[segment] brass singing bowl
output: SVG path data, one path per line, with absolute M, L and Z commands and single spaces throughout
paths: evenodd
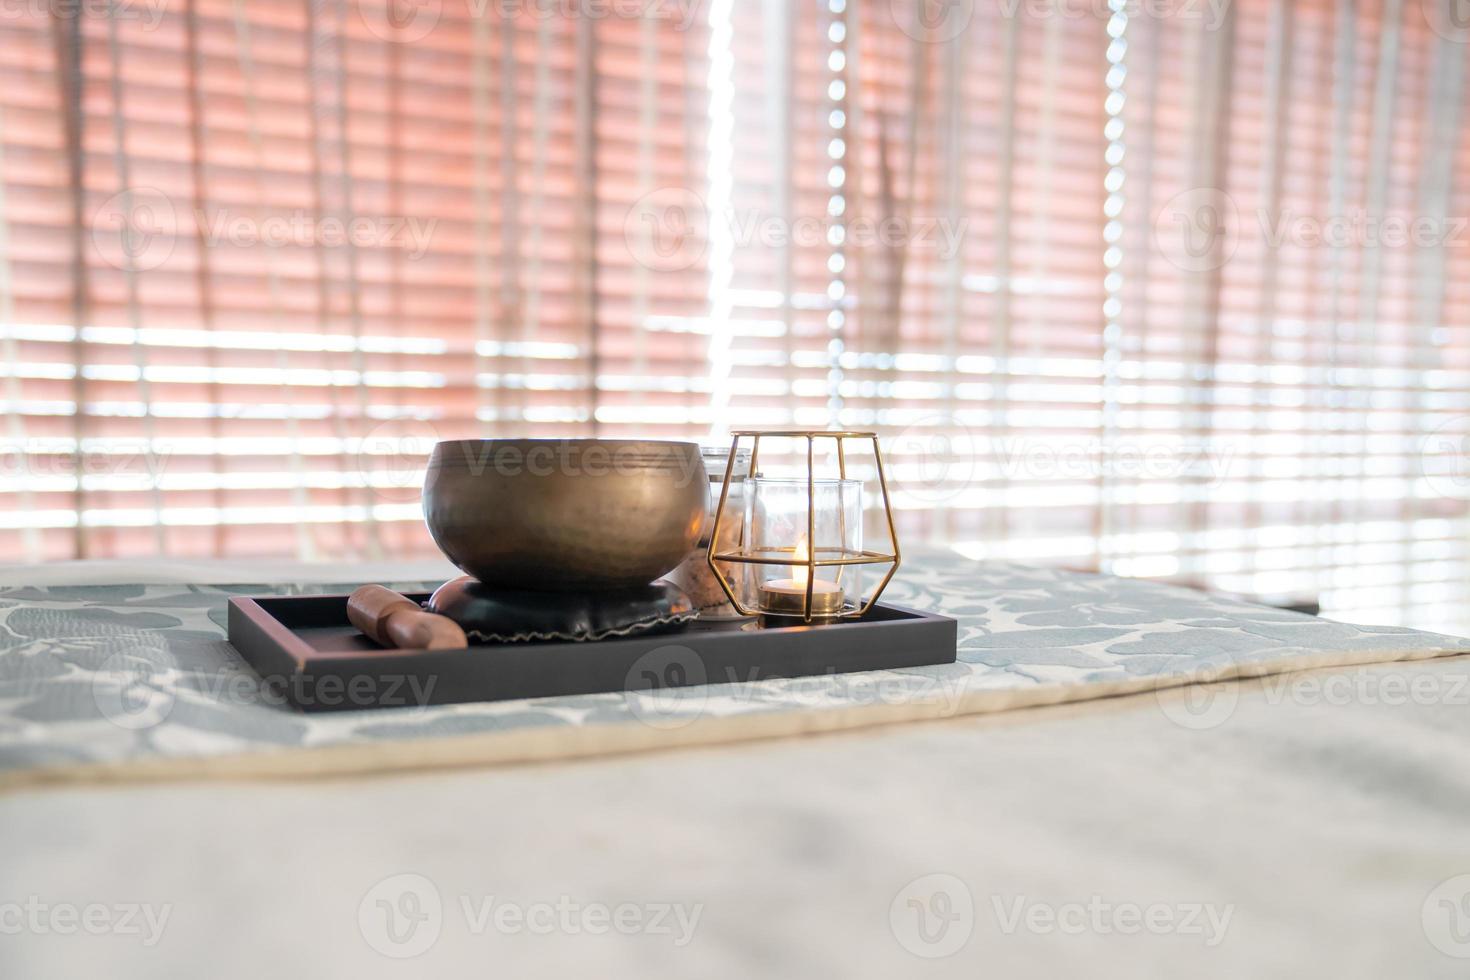
M 708 481 L 697 443 L 585 439 L 494 439 L 440 442 L 429 460 L 423 494 L 424 514 L 433 539 L 448 558 L 467 573 L 492 586 L 549 591 L 609 590 L 645 585 L 676 567 L 694 547 L 707 510 Z

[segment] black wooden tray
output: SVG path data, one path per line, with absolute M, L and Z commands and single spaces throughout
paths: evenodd
M 228 639 L 275 693 L 303 711 L 321 711 L 472 702 L 662 688 L 933 665 L 955 662 L 957 629 L 953 619 L 878 602 L 862 619 L 829 625 L 758 628 L 752 623 L 694 622 L 675 632 L 590 642 L 487 645 L 444 651 L 382 649 L 361 635 L 346 619 L 346 595 L 230 598 L 228 612 Z M 429 593 L 407 595 L 422 603 Z

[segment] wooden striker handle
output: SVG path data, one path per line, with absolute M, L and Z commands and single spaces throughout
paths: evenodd
M 366 585 L 356 590 L 348 597 L 347 610 L 349 621 L 371 639 L 384 647 L 404 649 L 462 649 L 469 645 L 462 628 L 449 618 L 424 611 L 417 604 L 398 593 L 379 585 Z

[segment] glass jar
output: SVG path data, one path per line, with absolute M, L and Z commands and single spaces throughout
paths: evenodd
M 746 555 L 794 561 L 838 561 L 862 557 L 863 519 L 862 482 L 848 479 L 778 479 L 758 477 L 747 482 L 745 504 Z M 809 590 L 813 621 L 829 621 L 861 600 L 863 589 L 863 564 L 817 566 L 745 563 L 739 593 L 742 603 L 768 616 L 803 617 Z
M 708 565 L 707 554 L 715 513 L 718 507 L 729 456 L 729 449 L 722 447 L 702 447 L 701 452 L 709 485 L 707 512 L 698 543 L 688 557 L 665 578 L 684 590 L 705 620 L 733 620 L 745 618 L 730 604 L 722 587 Z M 739 518 L 746 510 L 746 489 L 750 475 L 750 450 L 742 449 L 737 452 L 726 509 L 727 514 L 735 515 L 736 519 L 726 520 L 720 530 L 719 551 L 740 547 L 742 522 Z

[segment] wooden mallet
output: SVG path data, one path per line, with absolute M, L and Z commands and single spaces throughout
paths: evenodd
M 347 611 L 349 621 L 368 637 L 380 645 L 389 648 L 424 650 L 463 649 L 468 646 L 467 637 L 459 625 L 447 617 L 424 611 L 418 604 L 398 593 L 379 585 L 366 585 L 355 590 L 348 598 Z

